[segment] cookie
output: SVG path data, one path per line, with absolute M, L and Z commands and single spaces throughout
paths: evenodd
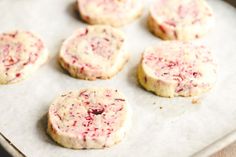
M 78 5 L 78 9 L 80 13 L 82 19 L 86 22 L 90 24 L 101 24 L 110 25 L 116 27 L 123 26 L 133 21 L 140 16 L 141 16 L 142 12 L 142 7 L 141 3 L 137 0 L 86 0 L 77 0 Z
M 81 28 L 74 32 L 72 36 L 67 39 L 63 44 L 60 51 L 59 57 L 59 61 L 62 67 L 68 71 L 71 75 L 77 78 L 88 80 L 103 79 L 109 79 L 119 71 L 120 71 L 127 61 L 129 56 L 125 49 L 124 43 L 125 41 L 124 34 L 118 30 L 109 26 L 104 26 L 98 25 L 100 26 L 89 26 L 85 28 Z
M 69 148 L 78 149 L 89 149 L 102 148 L 109 147 L 119 142 L 123 139 L 130 124 L 130 110 L 127 103 L 125 99 L 117 90 L 106 88 L 91 88 L 87 89 L 83 89 L 78 91 L 73 91 L 65 93 L 58 97 L 52 104 L 49 109 L 48 116 L 48 126 L 47 131 L 54 141 L 65 147 Z
M 191 96 L 196 96 L 201 94 L 211 89 L 216 81 L 216 65 L 214 61 L 210 51 L 205 46 L 192 44 L 191 42 L 171 41 L 166 41 L 158 44 L 154 46 L 147 48 L 142 55 L 142 58 L 138 68 L 138 79 L 140 83 L 146 90 L 151 91 L 160 96 L 167 97 L 182 96 L 186 97 Z
M 148 25 L 151 31 L 157 36 L 165 40 L 182 40 L 186 41 L 196 39 L 201 37 L 205 35 L 211 29 L 214 24 L 213 12 L 205 0 L 156 0 L 152 7 L 151 5 L 148 21 Z
M 43 42 L 39 37 L 32 33 L 27 31 L 11 31 L 13 32 L 4 33 L 0 34 L 0 84 L 8 84 L 15 83 L 19 81 L 23 80 L 30 76 L 33 73 L 44 63 L 45 63 L 48 57 L 48 52 Z

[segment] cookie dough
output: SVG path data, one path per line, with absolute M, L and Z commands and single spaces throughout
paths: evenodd
M 109 79 L 119 71 L 120 71 L 128 60 L 129 56 L 125 48 L 124 43 L 125 41 L 124 34 L 117 29 L 107 26 L 98 25 L 96 26 L 89 26 L 85 28 L 81 28 L 74 32 L 75 33 L 64 42 L 60 51 L 59 57 L 59 61 L 62 67 L 68 71 L 71 75 L 78 78 L 87 80 L 104 79 Z
M 148 24 L 151 31 L 157 36 L 165 40 L 183 40 L 185 41 L 194 39 L 199 38 L 206 34 L 210 30 L 214 24 L 213 12 L 205 0 L 156 0 L 154 4 L 150 9 L 150 14 L 148 20 Z
M 73 91 L 65 93 L 58 97 L 52 104 L 49 109 L 48 116 L 48 127 L 47 131 L 52 138 L 54 140 L 61 145 L 68 148 L 79 149 L 83 149 L 102 148 L 109 147 L 119 142 L 123 139 L 130 124 L 130 110 L 128 106 L 127 102 L 123 96 L 116 90 L 107 88 L 91 88 L 87 89 L 83 89 L 78 91 Z
M 26 31 L 11 31 L 13 32 L 4 33 L 0 34 L 0 84 L 8 84 L 15 83 L 19 81 L 23 80 L 29 76 L 33 73 L 44 63 L 45 63 L 48 57 L 48 52 L 42 40 L 34 34 L 30 32 Z
M 166 97 L 183 96 L 195 96 L 203 93 L 207 91 L 212 88 L 216 81 L 216 65 L 213 59 L 210 51 L 203 45 L 195 45 L 190 42 L 172 41 L 166 41 L 158 44 L 154 46 L 147 48 L 142 55 L 142 58 L 138 68 L 138 78 L 140 83 L 146 90 L 151 91 L 160 96 Z
M 78 4 L 78 9 L 83 20 L 90 24 L 104 24 L 113 26 L 117 27 L 122 26 L 129 23 L 133 21 L 140 16 L 141 16 L 142 12 L 142 5 L 140 1 L 138 0 L 77 0 Z

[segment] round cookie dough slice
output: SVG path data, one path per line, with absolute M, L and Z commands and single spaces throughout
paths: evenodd
M 49 108 L 48 117 L 48 127 L 47 131 L 52 138 L 54 140 L 61 145 L 68 148 L 79 149 L 83 149 L 102 148 L 109 147 L 119 142 L 123 139 L 130 124 L 130 110 L 126 101 L 122 95 L 116 90 L 105 88 L 94 88 L 90 89 L 83 89 L 78 91 L 74 91 L 65 93 L 57 98 Z
M 154 5 L 150 9 L 150 14 L 148 20 L 148 24 L 151 31 L 157 36 L 165 40 L 182 40 L 186 41 L 198 38 L 206 34 L 210 30 L 214 23 L 213 13 L 211 8 L 210 8 L 205 0 L 156 0 Z
M 122 26 L 129 23 L 139 17 L 142 13 L 142 5 L 140 1 L 138 0 L 77 0 L 78 4 L 78 9 L 83 20 L 91 24 L 104 24 L 113 26 L 117 27 Z
M 72 76 L 83 79 L 88 80 L 94 80 L 98 78 L 101 79 L 108 79 L 110 78 L 123 68 L 124 64 L 128 61 L 129 56 L 124 47 L 124 37 L 123 33 L 116 29 L 109 26 L 103 26 L 99 25 L 97 26 L 89 26 L 85 28 L 81 28 L 74 32 L 74 34 L 65 41 L 62 46 L 60 52 L 59 57 L 59 61 L 62 67 L 68 71 Z
M 32 33 L 27 31 L 11 31 L 13 32 L 4 33 L 0 34 L 0 84 L 6 84 L 15 83 L 19 81 L 23 80 L 33 73 L 35 71 L 44 63 L 45 63 L 48 57 L 48 52 L 42 40 L 38 37 Z
M 138 78 L 140 83 L 146 90 L 151 91 L 160 96 L 166 97 L 183 96 L 195 96 L 207 91 L 211 89 L 216 81 L 216 65 L 213 60 L 210 52 L 205 46 L 195 45 L 189 42 L 173 41 L 167 41 L 159 43 L 155 46 L 147 48 L 142 55 L 142 58 L 138 68 Z

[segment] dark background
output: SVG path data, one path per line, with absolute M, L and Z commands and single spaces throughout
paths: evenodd
M 0 156 L 3 157 L 11 157 L 8 152 L 5 151 L 2 147 L 1 145 L 0 147 Z

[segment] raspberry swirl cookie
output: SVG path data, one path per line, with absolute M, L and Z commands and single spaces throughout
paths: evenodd
M 4 33 L 0 34 L 0 84 L 6 84 L 15 83 L 19 81 L 23 80 L 29 76 L 33 73 L 44 63 L 45 63 L 48 57 L 48 53 L 42 40 L 34 34 L 30 32 L 26 31 L 11 31 L 13 32 Z
M 148 20 L 148 24 L 151 31 L 157 36 L 165 40 L 190 40 L 198 38 L 206 34 L 210 30 L 213 25 L 214 21 L 212 9 L 209 6 L 205 0 L 156 0 L 154 4 L 150 9 L 150 14 Z
M 141 16 L 142 10 L 142 6 L 140 1 L 138 0 L 77 0 L 78 4 L 78 9 L 83 20 L 91 24 L 104 24 L 119 27 L 117 26 L 122 26 L 129 23 L 134 20 L 140 16 Z
M 54 140 L 61 145 L 68 148 L 79 149 L 83 149 L 102 148 L 109 147 L 121 141 L 124 137 L 130 123 L 130 111 L 127 103 L 123 96 L 116 90 L 105 88 L 94 88 L 90 89 L 84 89 L 77 91 L 73 91 L 65 93 L 58 97 L 49 108 L 48 117 L 48 127 L 47 131 L 52 138 Z
M 209 50 L 205 46 L 201 45 L 195 45 L 191 43 L 187 42 L 170 41 L 166 41 L 160 43 L 155 46 L 147 48 L 142 55 L 142 58 L 138 68 L 138 78 L 140 83 L 146 90 L 151 91 L 160 96 L 166 97 L 183 96 L 195 96 L 205 92 L 212 88 L 216 81 L 216 65 Z
M 124 65 L 128 60 L 128 54 L 124 47 L 124 41 L 125 41 L 123 33 L 116 29 L 109 26 L 104 26 L 98 25 L 100 26 L 90 26 L 85 28 L 81 28 L 74 32 L 74 34 L 65 41 L 62 46 L 60 52 L 59 57 L 59 61 L 62 67 L 68 71 L 72 76 L 83 79 L 88 80 L 94 80 L 98 78 L 101 79 L 108 79 L 114 75 L 120 70 L 121 70 Z

